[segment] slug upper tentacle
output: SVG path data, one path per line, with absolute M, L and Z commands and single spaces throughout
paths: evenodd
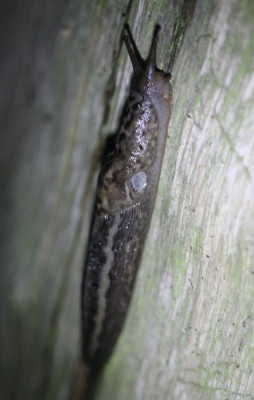
M 134 71 L 134 82 L 127 102 L 116 141 L 114 153 L 110 155 L 102 165 L 98 180 L 97 197 L 97 202 L 90 239 L 87 258 L 83 276 L 82 297 L 83 354 L 85 363 L 93 369 L 100 370 L 111 354 L 120 332 L 127 312 L 137 271 L 149 226 L 156 195 L 166 140 L 171 108 L 171 100 L 172 92 L 168 74 L 156 69 L 156 55 L 159 27 L 156 26 L 150 52 L 147 63 L 140 62 L 139 58 L 127 35 L 123 36 Z

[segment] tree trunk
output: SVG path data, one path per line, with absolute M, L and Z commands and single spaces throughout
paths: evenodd
M 94 395 L 95 400 L 115 400 L 254 399 L 254 265 L 254 167 L 254 73 L 254 3 L 250 0 L 220 0 L 130 1 L 24 0 L 21 5 L 7 0 L 3 8 L 0 40 L 1 50 L 1 173 L 1 344 L 1 399 L 50 400 L 76 398 L 76 374 L 80 364 L 80 296 L 81 278 L 95 191 L 100 152 L 106 137 L 116 130 L 130 81 L 131 66 L 121 39 L 126 21 L 143 56 L 147 56 L 155 23 L 161 24 L 157 64 L 160 69 L 171 71 L 174 94 L 172 114 L 156 204 L 128 316 L 113 356 L 107 365 Z

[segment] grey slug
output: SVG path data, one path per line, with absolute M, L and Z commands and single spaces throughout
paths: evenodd
M 102 165 L 98 180 L 96 207 L 91 232 L 86 264 L 84 270 L 82 288 L 82 315 L 83 355 L 85 364 L 92 370 L 100 370 L 111 355 L 123 325 L 130 301 L 137 272 L 155 201 L 167 134 L 171 108 L 172 89 L 170 82 L 170 74 L 166 74 L 156 68 L 156 54 L 159 26 L 156 25 L 148 61 L 144 63 L 134 45 L 127 35 L 123 36 L 134 71 L 134 78 L 129 97 L 126 104 L 117 137 L 113 154 L 108 155 Z

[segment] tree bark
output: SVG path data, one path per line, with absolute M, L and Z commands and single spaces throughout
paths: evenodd
M 2 16 L 0 41 L 1 49 L 1 108 L 1 288 L 1 399 L 50 400 L 76 398 L 76 374 L 80 364 L 80 299 L 81 277 L 94 199 L 100 152 L 106 137 L 116 130 L 131 78 L 131 66 L 121 39 L 126 21 L 143 57 L 147 56 L 155 23 L 161 24 L 157 64 L 159 68 L 171 72 L 174 94 L 173 109 L 156 204 L 128 317 L 114 353 L 105 369 L 94 396 L 95 400 L 119 399 L 123 400 L 254 399 L 254 310 L 253 306 L 254 290 L 254 167 L 254 69 L 254 6 L 251 0 L 131 1 L 97 1 L 62 0 L 26 1 L 19 5 L 7 1 Z

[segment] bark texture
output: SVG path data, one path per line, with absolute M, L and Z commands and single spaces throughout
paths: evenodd
M 131 66 L 121 40 L 124 24 L 128 23 L 143 57 L 147 56 L 155 23 L 161 26 L 157 66 L 163 70 L 171 69 L 174 93 L 173 110 L 155 209 L 127 320 L 113 356 L 105 369 L 93 398 L 97 400 L 155 400 L 254 399 L 254 242 L 254 71 L 254 5 L 251 0 L 115 1 L 46 0 L 42 2 L 26 0 L 19 4 L 13 1 L 3 2 L 0 42 L 1 48 L 0 82 L 1 144 L 0 174 L 1 196 L 1 279 L 0 284 L 1 324 L 1 399 L 50 400 L 76 398 L 76 377 L 80 359 L 80 298 L 81 276 L 93 204 L 100 151 L 107 136 L 116 130 L 130 81 Z

